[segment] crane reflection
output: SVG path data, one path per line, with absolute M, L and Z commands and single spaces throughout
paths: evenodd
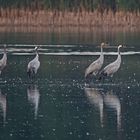
M 37 86 L 38 85 L 30 85 L 27 90 L 28 101 L 34 106 L 34 112 L 35 120 L 37 118 L 38 110 L 39 102 L 40 98 L 40 94 L 38 89 Z
M 117 95 L 114 95 L 112 90 L 110 91 L 108 91 L 104 96 L 104 102 L 106 106 L 112 109 L 116 112 L 117 122 L 117 127 L 119 131 L 121 127 L 121 104 L 119 99 Z
M 99 111 L 100 117 L 101 128 L 102 126 L 103 128 L 103 105 L 104 107 L 103 102 L 103 98 L 99 90 L 98 89 L 90 88 L 85 88 L 85 92 L 87 97 L 88 98 L 90 103 L 94 105 L 96 106 L 94 107 L 97 107 Z
M 6 114 L 7 106 L 7 102 L 6 95 L 4 95 L 1 93 L 1 89 L 0 91 L 0 108 L 2 113 L 3 121 L 4 125 L 5 124 L 6 118 Z

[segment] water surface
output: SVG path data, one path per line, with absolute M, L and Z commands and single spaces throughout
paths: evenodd
M 73 36 L 62 34 L 64 38 L 60 41 L 59 38 L 50 36 L 50 40 L 43 35 L 30 33 L 5 33 L 5 36 L 1 32 L 2 39 L 0 44 L 8 44 L 7 50 L 8 52 L 8 60 L 7 67 L 3 70 L 0 81 L 0 140 L 11 139 L 17 140 L 20 139 L 35 140 L 46 139 L 50 140 L 55 139 L 66 140 L 78 140 L 76 139 L 85 140 L 93 139 L 98 140 L 110 140 L 114 139 L 119 140 L 138 140 L 140 136 L 139 132 L 140 128 L 140 113 L 139 109 L 140 95 L 139 93 L 140 89 L 140 75 L 139 71 L 140 67 L 140 62 L 139 47 L 140 43 L 137 35 L 130 34 L 126 36 L 134 36 L 127 39 L 124 37 L 120 40 L 115 36 L 116 41 L 112 36 L 110 37 L 112 41 L 109 47 L 104 49 L 105 55 L 105 61 L 104 66 L 115 60 L 117 56 L 116 49 L 117 51 L 117 44 L 122 42 L 123 38 L 125 44 L 128 44 L 121 50 L 122 58 L 122 66 L 112 79 L 107 79 L 104 81 L 99 81 L 93 80 L 90 86 L 85 85 L 84 73 L 87 66 L 92 62 L 97 59 L 101 49 L 98 47 L 102 39 L 101 35 L 97 41 L 90 39 L 89 33 L 86 40 L 84 41 L 80 38 L 77 44 L 76 40 Z M 37 75 L 32 83 L 27 77 L 26 71 L 28 62 L 33 59 L 35 55 L 33 51 L 34 45 L 33 41 L 36 40 L 35 44 L 41 45 L 39 52 L 41 65 Z M 107 43 L 111 40 L 106 39 Z M 109 38 L 109 34 L 107 34 L 107 38 Z M 58 36 L 56 33 L 54 36 Z M 92 42 L 88 42 L 89 39 Z

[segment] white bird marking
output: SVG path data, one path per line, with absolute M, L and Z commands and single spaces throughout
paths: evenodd
M 106 44 L 105 43 L 101 43 L 101 52 L 100 57 L 89 65 L 85 72 L 85 78 L 87 78 L 89 76 L 94 76 L 92 75 L 96 76 L 101 68 L 103 64 L 104 61 L 103 48 Z
M 97 89 L 91 88 L 85 88 L 85 92 L 88 98 L 90 103 L 94 105 L 95 105 L 95 108 L 96 106 L 99 111 L 100 117 L 100 121 L 102 128 L 103 126 L 103 106 L 104 108 L 103 103 L 103 98 L 99 91 Z
M 29 78 L 33 78 L 37 72 L 40 66 L 39 55 L 38 54 L 38 50 L 37 52 L 38 47 L 35 47 L 36 55 L 34 59 L 28 63 L 27 69 L 27 73 L 29 77 Z
M 121 127 L 121 104 L 119 98 L 115 95 L 113 95 L 113 91 L 111 90 L 112 91 L 108 91 L 104 96 L 104 101 L 106 105 L 110 108 L 114 109 L 116 111 L 117 119 L 117 125 L 118 131 Z
M 6 49 L 6 45 L 4 45 L 4 51 L 2 59 L 0 61 L 0 75 L 2 71 L 5 67 L 7 63 L 7 56 Z
M 104 76 L 102 77 L 107 76 L 111 76 L 112 77 L 115 72 L 117 72 L 120 67 L 121 63 L 121 58 L 120 49 L 122 46 L 123 45 L 119 45 L 118 48 L 118 56 L 116 60 L 105 67 L 100 73 L 101 75 L 99 79 L 103 78 L 101 77 Z
M 37 118 L 38 108 L 39 104 L 40 94 L 38 89 L 36 85 L 32 85 L 28 87 L 27 91 L 28 101 L 32 104 L 33 104 L 35 110 L 34 114 L 35 116 L 35 120 Z

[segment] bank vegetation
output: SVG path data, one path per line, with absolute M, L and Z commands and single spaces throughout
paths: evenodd
M 115 27 L 136 28 L 140 28 L 140 4 L 139 0 L 79 0 L 39 0 L 41 1 L 35 0 L 12 0 L 14 1 L 8 0 L 4 0 L 6 1 L 0 1 L 0 25 L 1 27 L 6 26 L 21 26 L 54 27 L 90 27 L 88 28 L 97 27 L 105 27 L 103 28 L 110 27 L 108 28 Z

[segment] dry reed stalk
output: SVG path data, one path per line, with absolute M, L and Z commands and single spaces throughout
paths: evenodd
M 75 12 L 65 11 L 61 11 L 43 10 L 33 11 L 29 9 L 5 9 L 1 8 L 0 11 L 0 26 L 16 26 L 45 27 L 83 27 L 81 28 L 86 27 L 90 28 L 97 27 L 103 27 L 107 28 L 114 27 L 122 27 L 129 28 L 131 27 L 140 28 L 140 12 L 138 11 L 131 13 L 133 12 L 127 12 L 119 11 L 114 14 L 111 10 L 107 11 L 106 11 L 102 14 L 96 10 L 94 12 L 90 12 L 85 10 Z

